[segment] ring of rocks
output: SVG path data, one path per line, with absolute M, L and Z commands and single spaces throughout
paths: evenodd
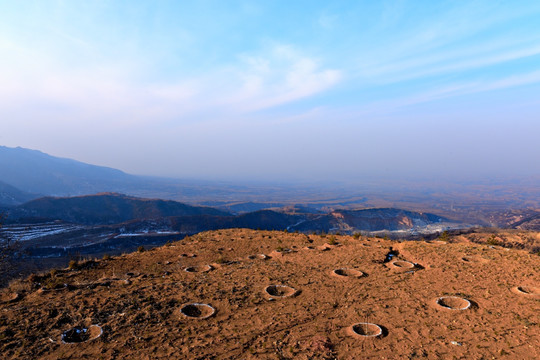
M 180 311 L 184 316 L 188 318 L 199 319 L 205 319 L 210 317 L 215 314 L 215 308 L 207 304 L 197 303 L 191 303 L 183 306 Z
M 465 310 L 471 307 L 471 303 L 469 300 L 455 296 L 442 296 L 444 297 L 440 297 L 436 300 L 436 304 L 441 307 L 445 309 L 456 310 Z

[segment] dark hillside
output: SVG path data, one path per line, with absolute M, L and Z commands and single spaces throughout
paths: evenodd
M 12 206 L 21 204 L 36 198 L 39 196 L 33 194 L 27 193 L 18 189 L 15 187 L 8 184 L 4 182 L 0 181 L 0 206 Z
M 203 215 L 217 215 L 221 216 L 230 215 L 223 211 L 206 207 L 191 206 L 179 202 L 154 199 L 146 199 L 131 197 L 119 194 L 107 193 L 95 195 L 63 198 L 46 197 L 34 200 L 9 210 L 8 221 L 13 222 L 28 218 L 41 218 L 45 220 L 61 220 L 67 222 L 81 224 L 114 224 L 136 219 L 155 219 L 174 216 Z

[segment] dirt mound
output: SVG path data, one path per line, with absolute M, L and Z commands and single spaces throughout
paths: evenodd
M 15 282 L 0 295 L 0 352 L 4 358 L 37 358 L 44 359 L 77 358 L 206 359 L 347 359 L 372 358 L 406 359 L 420 357 L 431 359 L 478 359 L 482 358 L 535 359 L 540 357 L 540 275 L 540 257 L 527 251 L 452 239 L 440 246 L 420 241 L 395 242 L 378 238 L 335 236 L 336 246 L 328 246 L 328 236 L 236 229 L 201 233 L 164 247 L 96 261 L 92 267 L 52 271 Z M 396 255 L 384 262 L 390 250 Z M 205 271 L 210 263 L 213 271 Z M 253 254 L 273 254 L 266 257 Z

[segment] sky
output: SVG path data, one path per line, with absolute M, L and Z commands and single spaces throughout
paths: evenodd
M 540 2 L 535 0 L 511 1 L 419 1 L 277 1 L 154 1 L 0 0 L 0 145 L 36 149 L 53 155 L 121 169 L 129 173 L 183 178 L 282 181 L 360 181 L 367 177 L 451 179 L 538 176 L 540 172 Z

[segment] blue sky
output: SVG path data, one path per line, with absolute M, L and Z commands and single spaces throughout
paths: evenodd
M 55 155 L 122 169 L 130 173 L 195 178 L 250 180 L 334 180 L 359 181 L 368 176 L 451 178 L 476 178 L 539 175 L 540 167 L 540 1 L 166 1 L 0 1 L 0 144 L 38 149 Z

